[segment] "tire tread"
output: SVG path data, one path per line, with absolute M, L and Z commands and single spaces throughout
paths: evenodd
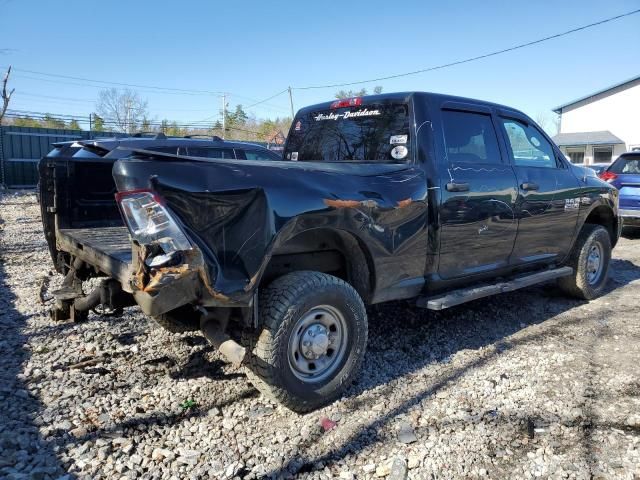
M 300 413 L 309 411 L 317 407 L 316 403 L 307 402 L 293 395 L 284 388 L 278 384 L 277 369 L 271 367 L 276 363 L 278 347 L 283 342 L 287 342 L 287 328 L 280 328 L 283 320 L 286 316 L 287 312 L 303 294 L 309 291 L 339 286 L 358 304 L 363 313 L 365 309 L 364 304 L 354 289 L 347 283 L 341 279 L 327 274 L 313 271 L 300 271 L 287 274 L 273 281 L 260 295 L 261 320 L 262 330 L 258 332 L 252 331 L 243 331 L 242 341 L 250 353 L 247 358 L 245 371 L 250 381 L 259 391 L 272 400 L 281 403 L 292 410 Z M 334 398 L 327 398 L 326 403 L 330 402 Z

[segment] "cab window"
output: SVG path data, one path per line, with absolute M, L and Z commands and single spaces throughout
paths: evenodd
M 445 110 L 442 112 L 444 133 L 447 156 L 450 163 L 502 163 L 496 133 L 490 115 L 472 112 Z
M 554 168 L 558 167 L 552 146 L 537 128 L 514 119 L 501 118 L 505 130 L 514 163 L 516 166 Z

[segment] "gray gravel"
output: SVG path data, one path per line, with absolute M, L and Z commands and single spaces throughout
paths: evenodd
M 242 371 L 226 365 L 198 334 L 169 335 L 132 307 L 120 319 L 91 314 L 85 324 L 52 323 L 46 314 L 51 291 L 62 281 L 59 275 L 52 273 L 34 194 L 0 195 L 0 478 L 263 478 L 469 478 L 640 478 L 640 234 L 631 233 L 615 250 L 609 293 L 590 303 L 564 299 L 549 285 L 477 302 L 439 314 L 428 314 L 405 303 L 394 303 L 370 309 L 371 333 L 364 371 L 345 398 L 321 410 L 302 416 L 270 403 L 248 383 Z

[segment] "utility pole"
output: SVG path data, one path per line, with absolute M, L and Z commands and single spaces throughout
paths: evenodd
M 93 135 L 92 134 L 92 113 L 90 113 L 89 116 L 89 139 L 92 139 Z
M 126 126 L 125 130 L 130 134 L 132 133 L 131 123 L 131 98 L 127 98 L 126 117 Z
M 222 136 L 223 140 L 225 139 L 226 127 L 226 94 L 225 92 L 222 96 Z
M 294 115 L 294 110 L 292 94 L 292 89 L 289 85 L 288 90 L 290 102 L 291 112 L 291 118 L 293 121 Z

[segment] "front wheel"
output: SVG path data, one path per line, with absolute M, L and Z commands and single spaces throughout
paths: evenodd
M 573 275 L 559 279 L 559 285 L 561 289 L 571 296 L 582 299 L 589 300 L 596 298 L 602 294 L 606 285 L 612 249 L 609 233 L 604 227 L 597 225 L 585 224 L 577 239 L 576 243 L 567 263 L 574 269 Z
M 247 375 L 253 384 L 263 393 L 297 412 L 307 412 L 336 400 L 354 380 L 364 356 L 367 340 L 367 318 L 364 304 L 355 290 L 341 279 L 320 272 L 302 271 L 291 273 L 277 279 L 261 293 L 259 306 L 263 330 L 258 334 L 246 334 L 245 341 L 248 351 Z

